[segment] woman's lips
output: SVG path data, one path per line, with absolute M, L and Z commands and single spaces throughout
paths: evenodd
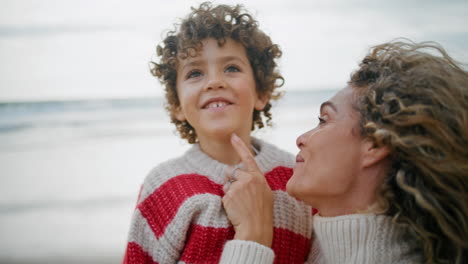
M 302 162 L 304 162 L 304 159 L 303 158 L 299 153 L 296 157 L 296 161 L 297 163 Z

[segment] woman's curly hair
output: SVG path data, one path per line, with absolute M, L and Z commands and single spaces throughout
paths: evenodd
M 192 8 L 192 12 L 178 25 L 178 30 L 169 31 L 162 44 L 157 46 L 157 54 L 160 58 L 160 62 L 151 62 L 151 73 L 158 78 L 165 87 L 166 108 L 170 115 L 172 124 L 174 123 L 182 138 L 187 139 L 189 143 L 197 143 L 197 136 L 195 130 L 187 121 L 181 122 L 175 118 L 175 112 L 180 105 L 176 89 L 176 84 L 178 59 L 184 59 L 190 56 L 195 57 L 202 47 L 202 41 L 208 38 L 215 38 L 221 46 L 229 38 L 241 43 L 246 49 L 247 56 L 253 69 L 256 85 L 256 92 L 260 97 L 275 100 L 279 98 L 281 94 L 276 90 L 284 84 L 284 78 L 279 74 L 275 60 L 282 56 L 279 46 L 272 43 L 271 38 L 259 29 L 257 21 L 239 5 L 234 6 L 220 5 L 214 7 L 208 2 L 204 2 L 197 8 Z M 266 118 L 266 125 L 271 125 L 271 104 L 269 100 L 263 110 L 259 111 L 254 108 L 252 130 L 256 127 L 261 128 L 265 126 L 262 115 Z
M 407 228 L 407 235 L 417 251 L 423 256 L 424 263 L 468 263 L 468 73 L 446 53 L 441 46 L 433 42 L 413 43 L 407 40 L 399 40 L 393 42 L 375 46 L 362 62 L 359 69 L 353 73 L 349 83 L 358 95 L 355 100 L 361 116 L 360 124 L 362 136 L 373 139 L 377 145 L 387 145 L 391 150 L 392 169 L 380 193 L 380 198 L 386 206 L 386 214 L 393 216 L 395 222 Z

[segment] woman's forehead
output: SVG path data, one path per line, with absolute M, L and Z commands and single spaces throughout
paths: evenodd
M 346 110 L 346 108 L 351 106 L 356 94 L 354 90 L 351 86 L 346 86 L 340 90 L 332 97 L 326 102 L 323 104 L 324 106 L 328 105 L 333 106 L 334 110 L 338 112 Z

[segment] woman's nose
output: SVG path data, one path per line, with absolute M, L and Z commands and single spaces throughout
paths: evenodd
M 304 143 L 304 138 L 306 133 L 302 134 L 296 139 L 296 144 L 299 149 L 301 149 L 303 147 Z

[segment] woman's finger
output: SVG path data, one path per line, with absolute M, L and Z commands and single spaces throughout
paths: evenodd
M 271 246 L 273 226 L 273 193 L 265 181 L 253 181 L 252 173 L 242 170 L 236 170 L 236 181 L 226 184 L 224 188 L 225 193 L 222 200 L 227 215 L 233 226 L 236 233 L 234 237 L 236 239 L 256 241 L 266 246 Z
M 259 174 L 255 173 L 254 175 L 257 176 L 262 175 L 257 165 L 253 155 L 252 154 L 249 149 L 245 144 L 236 134 L 232 134 L 231 139 L 231 143 L 236 151 L 240 157 L 245 169 L 246 170 L 250 172 L 260 172 Z

